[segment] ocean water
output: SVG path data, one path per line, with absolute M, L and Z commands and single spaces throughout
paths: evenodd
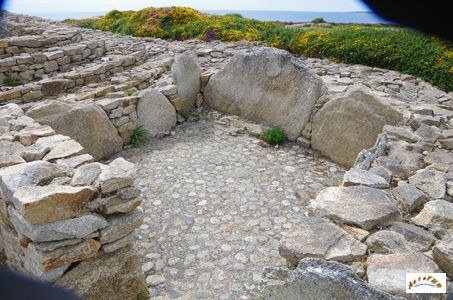
M 384 23 L 390 23 L 372 12 L 316 12 L 294 11 L 244 11 L 240 10 L 236 11 L 217 11 L 207 11 L 205 12 L 222 15 L 232 13 L 240 13 L 243 17 L 266 21 L 296 22 L 309 22 L 314 19 L 320 17 L 328 22 L 335 23 L 365 23 L 369 24 Z
M 370 12 L 316 12 L 294 11 L 281 11 L 237 10 L 210 10 L 202 12 L 221 15 L 233 13 L 238 13 L 247 18 L 251 18 L 264 21 L 300 22 L 308 22 L 319 17 L 324 18 L 327 22 L 338 23 L 366 23 L 370 24 L 383 23 L 391 23 Z M 107 11 L 103 12 L 63 12 L 41 13 L 33 13 L 30 15 L 56 20 L 62 20 L 70 18 L 77 19 L 106 15 Z

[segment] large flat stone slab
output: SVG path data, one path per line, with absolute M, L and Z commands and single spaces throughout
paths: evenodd
M 367 274 L 369 284 L 375 288 L 394 295 L 405 297 L 406 296 L 406 273 L 435 273 L 440 271 L 436 264 L 433 261 L 423 254 L 415 252 L 410 252 L 406 253 L 381 255 L 383 254 L 374 254 L 367 258 Z
M 85 237 L 98 230 L 107 226 L 106 220 L 101 216 L 93 214 L 88 214 L 75 218 L 53 222 L 48 224 L 34 225 L 30 224 L 23 216 L 10 206 L 8 210 L 12 223 L 17 231 L 31 240 L 36 243 L 75 239 L 80 239 Z
M 16 208 L 30 224 L 43 224 L 78 216 L 87 211 L 87 203 L 96 196 L 96 190 L 88 186 L 77 187 L 58 185 L 43 186 L 24 187 L 17 190 L 13 196 L 13 203 Z
M 329 260 L 333 260 L 343 262 L 349 262 L 364 257 L 366 253 L 367 247 L 337 226 L 331 223 L 326 222 L 318 218 L 304 218 L 299 225 L 293 227 L 290 232 L 286 234 L 280 241 L 279 251 L 281 256 L 284 257 L 289 264 L 295 266 L 304 258 L 321 258 Z
M 88 259 L 96 255 L 100 247 L 100 243 L 93 239 L 87 239 L 75 245 L 64 246 L 53 251 L 41 251 L 35 248 L 34 243 L 30 243 L 25 251 L 26 253 L 27 259 L 31 261 L 31 264 L 36 265 L 44 271 L 48 271 L 57 267 Z
M 289 270 L 285 268 L 279 268 L 269 267 L 264 269 L 263 275 L 264 281 L 258 299 L 275 300 L 302 300 L 338 299 L 359 300 L 382 300 L 401 299 L 389 295 L 372 287 L 363 281 L 347 266 L 340 263 L 318 259 L 308 258 L 301 261 L 298 267 L 294 270 Z
M 43 161 L 35 161 L 33 162 L 25 163 L 16 165 L 0 170 L 0 186 L 6 201 L 12 201 L 14 193 L 21 187 L 34 186 L 48 182 L 57 177 L 64 176 L 64 170 L 60 167 L 51 163 Z
M 396 202 L 385 192 L 381 190 L 362 186 L 355 186 L 353 187 L 330 187 L 321 191 L 315 199 L 310 202 L 309 207 L 315 214 L 322 217 L 326 217 L 339 222 L 347 224 L 352 224 L 367 230 L 371 229 L 376 226 L 382 226 L 390 224 L 400 219 L 400 213 Z
M 353 168 L 348 171 L 344 174 L 343 181 L 343 186 L 354 186 L 361 185 L 379 189 L 385 189 L 389 187 L 389 184 L 386 179 L 370 171 Z

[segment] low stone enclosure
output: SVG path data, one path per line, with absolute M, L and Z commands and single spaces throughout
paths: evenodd
M 116 155 L 130 144 L 131 137 L 138 126 L 148 129 L 151 139 L 173 135 L 176 124 L 197 121 L 206 109 L 228 114 L 215 122 L 227 127 L 231 135 L 260 134 L 265 127 L 278 127 L 284 130 L 290 142 L 322 155 L 346 169 L 340 186 L 327 187 L 312 197 L 299 197 L 297 208 L 308 212 L 278 235 L 278 251 L 288 265 L 266 268 L 256 287 L 227 296 L 216 295 L 211 298 L 322 299 L 335 295 L 339 299 L 392 299 L 405 296 L 405 273 L 410 272 L 447 272 L 449 288 L 453 277 L 453 97 L 412 76 L 365 66 L 336 64 L 326 60 L 298 58 L 284 51 L 249 42 L 230 43 L 193 41 L 182 42 L 124 36 L 77 28 L 37 18 L 4 13 L 4 37 L 0 41 L 0 80 L 12 86 L 0 85 L 0 247 L 5 252 L 8 266 L 43 280 L 71 288 L 88 299 L 136 299 L 147 294 L 168 296 L 158 268 L 145 280 L 151 268 L 143 267 L 143 258 L 135 247 L 143 237 L 134 230 L 142 226 L 144 215 L 141 203 L 149 201 L 134 182 L 139 167 Z

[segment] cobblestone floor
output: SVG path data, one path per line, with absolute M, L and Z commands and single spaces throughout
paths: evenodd
M 134 154 L 131 160 L 138 165 L 138 177 L 136 182 L 143 192 L 144 200 L 142 206 L 145 211 L 145 220 L 140 230 L 140 249 L 146 257 L 144 268 L 148 276 L 152 297 L 194 299 L 247 299 L 259 283 L 262 268 L 269 265 L 278 266 L 284 263 L 278 252 L 278 242 L 281 234 L 298 222 L 299 218 L 306 213 L 301 207 L 303 202 L 313 197 L 324 187 L 337 185 L 341 179 L 344 171 L 332 162 L 317 158 L 309 151 L 295 144 L 288 144 L 278 149 L 260 146 L 257 138 L 248 135 L 230 136 L 227 127 L 215 123 L 205 112 L 199 122 L 187 122 L 177 127 L 174 135 L 158 140 L 151 140 Z

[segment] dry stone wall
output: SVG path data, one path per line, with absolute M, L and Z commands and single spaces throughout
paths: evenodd
M 92 61 L 102 57 L 105 51 L 105 41 L 87 41 L 84 43 L 60 47 L 47 48 L 45 52 L 36 52 L 28 53 L 23 50 L 16 50 L 20 54 L 0 59 L 0 79 L 3 81 L 7 76 L 20 83 L 30 82 L 35 79 L 39 79 L 43 78 L 45 74 L 54 74 L 57 72 L 63 72 L 71 69 L 72 64 L 83 63 Z M 8 46 L 15 43 L 13 39 L 0 40 L 0 45 L 5 46 L 5 49 L 11 48 Z
M 141 224 L 143 216 L 142 212 L 138 207 L 141 202 L 139 190 L 133 186 L 135 169 L 134 165 L 121 158 L 116 159 L 107 164 L 94 162 L 90 154 L 82 154 L 84 149 L 81 145 L 69 137 L 57 134 L 49 126 L 41 125 L 25 115 L 22 109 L 14 103 L 0 107 L 0 121 L 3 127 L 9 128 L 0 135 L 1 162 L 0 177 L 0 208 L 1 220 L 0 229 L 6 255 L 10 267 L 34 276 L 45 281 L 54 282 L 63 276 L 67 278 L 72 271 L 67 271 L 72 265 L 88 260 L 93 261 L 102 260 L 104 256 L 134 243 L 136 239 L 134 232 Z M 130 270 L 138 287 L 141 280 L 138 264 L 135 270 Z M 123 274 L 109 274 L 120 281 Z M 62 280 L 67 287 L 74 288 L 73 283 Z M 91 269 L 84 272 L 98 272 L 101 270 Z M 134 291 L 138 294 L 143 291 L 143 287 Z M 129 255 L 123 250 L 121 255 Z

